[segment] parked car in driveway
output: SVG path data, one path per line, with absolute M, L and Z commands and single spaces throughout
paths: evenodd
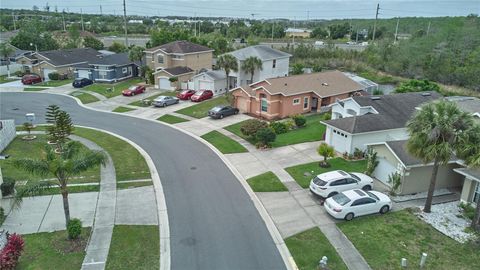
M 179 103 L 179 99 L 177 97 L 165 96 L 159 96 L 153 100 L 152 105 L 156 107 L 164 107 L 175 104 Z
M 209 99 L 213 97 L 213 92 L 210 90 L 199 90 L 201 91 L 197 91 L 194 95 L 191 96 L 191 101 L 196 102 L 200 102 Z
M 181 92 L 177 94 L 177 97 L 181 100 L 188 100 L 190 99 L 192 95 L 193 95 L 197 92 L 194 90 L 185 90 L 181 91 Z
M 87 78 L 77 78 L 72 82 L 72 86 L 75 88 L 81 88 L 85 86 L 87 86 L 93 84 L 93 81 Z
M 228 116 L 238 114 L 239 110 L 239 109 L 231 107 L 233 106 L 224 105 L 220 105 L 214 107 L 208 111 L 208 115 L 212 118 L 219 119 L 225 118 L 223 117 Z
M 355 189 L 371 190 L 373 185 L 373 179 L 367 175 L 360 173 L 348 173 L 344 171 L 340 170 L 336 170 L 317 175 L 316 177 L 311 180 L 310 185 L 310 191 L 315 194 L 324 198 L 327 198 L 335 195 L 343 191 Z
M 342 192 L 327 199 L 324 204 L 326 211 L 333 217 L 337 219 L 344 219 L 348 221 L 353 219 L 355 217 L 377 213 L 384 214 L 392 209 L 392 201 L 388 196 L 380 192 L 374 191 L 366 191 L 357 189 Z
M 27 74 L 23 76 L 21 80 L 22 84 L 26 85 L 35 84 L 33 83 L 38 83 L 42 82 L 42 78 L 39 75 L 35 74 Z
M 144 93 L 146 89 L 144 85 L 132 85 L 134 86 L 130 86 L 129 88 L 122 91 L 122 95 L 127 96 L 135 96 L 133 95 Z

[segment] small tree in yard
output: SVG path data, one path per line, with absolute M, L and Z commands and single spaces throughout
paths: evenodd
M 366 155 L 367 163 L 367 168 L 365 173 L 370 176 L 372 175 L 376 167 L 378 166 L 379 162 L 377 159 L 377 152 L 375 152 L 372 148 L 368 148 Z
M 62 151 L 62 147 L 68 138 L 71 134 L 74 128 L 69 114 L 64 111 L 60 110 L 57 105 L 51 105 L 47 108 L 46 119 L 47 123 L 52 124 L 47 127 L 48 136 L 50 141 L 57 144 L 58 151 Z
M 293 121 L 294 120 L 296 126 L 298 127 L 302 127 L 306 125 L 306 119 L 304 115 L 298 114 L 293 116 L 292 117 Z
M 397 191 L 401 184 L 401 176 L 398 172 L 394 172 L 388 176 L 388 180 L 387 182 L 391 185 L 390 192 L 391 195 L 396 195 Z
M 263 128 L 259 130 L 258 130 L 255 135 L 257 142 L 258 142 L 257 145 L 258 148 L 263 147 L 270 147 L 272 142 L 274 142 L 276 138 L 276 135 L 274 131 L 270 128 Z
M 328 158 L 334 157 L 335 153 L 335 152 L 334 148 L 326 143 L 321 143 L 317 149 L 318 154 L 322 156 L 323 157 L 323 161 L 322 161 L 318 164 L 322 167 L 330 167 L 330 165 L 327 161 Z

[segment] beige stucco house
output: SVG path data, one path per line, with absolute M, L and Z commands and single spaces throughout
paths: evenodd
M 320 111 L 322 107 L 325 107 L 338 99 L 343 99 L 362 92 L 363 87 L 351 79 L 340 71 L 328 71 L 324 72 L 305 74 L 267 79 L 248 85 L 238 87 L 231 90 L 235 98 L 234 102 L 234 106 L 242 112 L 270 120 L 285 118 L 292 115 Z
M 154 71 L 155 83 L 155 87 L 169 90 L 180 87 L 186 84 L 191 77 L 203 70 L 212 69 L 213 54 L 213 50 L 208 47 L 186 41 L 175 41 L 163 45 L 147 49 L 144 51 L 146 55 L 146 64 Z M 169 79 L 176 76 L 177 81 L 172 83 Z

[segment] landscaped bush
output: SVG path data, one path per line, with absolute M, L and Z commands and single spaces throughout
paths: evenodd
M 270 127 L 274 130 L 275 134 L 282 134 L 288 132 L 288 127 L 286 123 L 282 122 L 279 122 L 275 121 L 270 123 Z
M 22 252 L 24 248 L 24 241 L 21 236 L 14 233 L 8 237 L 7 243 L 0 253 L 0 269 L 5 270 L 11 270 L 15 269 Z
M 4 224 L 3 223 L 5 219 L 5 215 L 3 207 L 0 207 L 0 226 Z
M 288 130 L 290 130 L 294 128 L 295 127 L 295 123 L 293 119 L 289 119 L 284 122 L 286 125 Z
M 397 172 L 396 172 L 389 174 L 387 182 L 391 185 L 390 194 L 392 195 L 396 195 L 399 187 L 400 187 L 401 183 L 401 175 Z
M 169 80 L 171 82 L 177 82 L 178 80 L 178 78 L 176 77 L 170 77 Z
M 329 163 L 327 161 L 328 158 L 334 157 L 335 153 L 335 152 L 334 148 L 326 143 L 321 143 L 317 149 L 318 154 L 321 155 L 324 159 L 319 164 L 319 166 L 326 168 L 326 167 L 330 167 Z
M 475 209 L 472 205 L 465 203 L 461 202 L 463 203 L 460 203 L 460 206 L 463 210 L 463 215 L 468 218 L 472 220 L 473 220 L 475 213 Z
M 367 164 L 367 168 L 365 173 L 370 176 L 372 175 L 376 167 L 378 166 L 379 162 L 377 159 L 377 152 L 376 152 L 371 148 L 369 148 L 366 154 Z
M 266 147 L 264 146 L 270 147 L 272 142 L 274 142 L 276 138 L 276 135 L 274 131 L 270 128 L 262 128 L 256 132 L 256 138 L 258 142 L 257 145 L 257 147 Z
M 301 127 L 305 126 L 306 122 L 306 119 L 304 115 L 299 114 L 297 115 L 292 116 L 293 121 L 294 119 L 295 124 L 297 127 Z
M 261 129 L 267 128 L 268 126 L 268 124 L 264 121 L 259 120 L 255 119 L 249 119 L 243 123 L 240 129 L 243 135 L 244 134 L 245 136 L 254 137 L 255 137 L 256 133 Z
M 15 182 L 13 179 L 6 177 L 4 177 L 4 181 L 0 186 L 1 191 L 2 195 L 3 196 L 7 196 L 14 193 L 14 190 Z
M 80 236 L 82 229 L 82 223 L 80 219 L 75 218 L 70 220 L 67 226 L 67 231 L 69 240 L 70 239 L 76 239 Z
M 49 73 L 48 76 L 50 80 L 59 80 L 60 78 L 60 74 L 56 72 L 51 72 L 53 73 Z
M 22 71 L 20 70 L 13 73 L 13 74 L 18 77 L 21 77 L 25 75 L 26 74 Z
M 326 112 L 325 114 L 324 112 L 323 119 L 324 120 L 331 120 L 331 112 Z
M 355 147 L 354 152 L 353 154 L 355 159 L 359 159 L 363 158 L 364 154 L 364 153 L 361 149 L 357 148 L 356 149 Z

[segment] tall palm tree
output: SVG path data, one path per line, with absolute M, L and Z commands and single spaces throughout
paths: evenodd
M 229 79 L 229 75 L 231 71 L 238 71 L 238 64 L 237 60 L 234 56 L 229 54 L 225 54 L 220 56 L 217 61 L 217 66 L 225 71 L 226 77 L 227 89 L 230 89 Z
M 246 59 L 245 60 L 242 65 L 241 68 L 243 70 L 247 73 L 250 73 L 251 77 L 251 83 L 253 83 L 253 79 L 254 73 L 257 69 L 262 70 L 263 68 L 262 62 L 260 58 L 253 56 L 251 56 Z
M 473 124 L 473 117 L 469 114 L 460 110 L 453 102 L 442 100 L 442 101 L 430 103 L 421 107 L 421 108 L 407 124 L 407 127 L 410 137 L 407 143 L 407 150 L 414 156 L 422 160 L 425 164 L 433 162 L 433 166 L 428 193 L 427 199 L 425 203 L 424 212 L 430 213 L 437 176 L 439 166 L 447 164 L 455 153 L 460 149 L 462 140 L 467 132 Z
M 44 158 L 40 159 L 33 159 L 27 158 L 14 160 L 13 163 L 16 168 L 21 169 L 32 174 L 43 177 L 50 176 L 54 176 L 57 180 L 56 184 L 60 189 L 63 198 L 63 202 L 66 225 L 70 222 L 70 215 L 68 197 L 68 189 L 67 185 L 71 177 L 79 174 L 90 169 L 100 165 L 104 165 L 106 160 L 106 154 L 102 151 L 86 150 L 82 149 L 82 144 L 76 141 L 69 141 L 64 146 L 60 154 L 55 153 L 54 149 L 46 144 L 46 154 Z M 43 183 L 30 186 L 19 193 L 19 196 L 41 193 L 45 186 Z
M 7 63 L 7 77 L 10 77 L 10 71 L 9 67 L 10 63 L 10 55 L 15 51 L 13 47 L 6 43 L 0 43 L 0 56 L 5 59 L 6 59 Z

